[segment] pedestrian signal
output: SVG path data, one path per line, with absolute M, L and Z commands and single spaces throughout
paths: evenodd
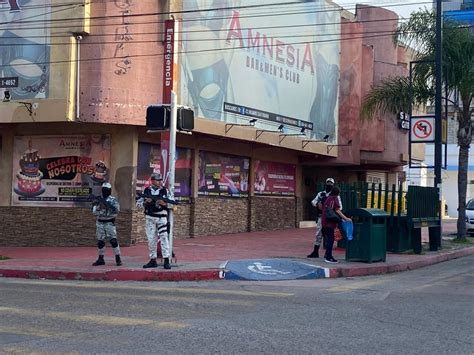
M 192 131 L 194 128 L 194 110 L 182 107 L 178 109 L 177 122 L 177 128 L 178 130 L 187 131 Z
M 165 130 L 169 129 L 170 123 L 170 107 L 168 106 L 157 105 L 148 106 L 146 113 L 146 126 L 148 130 Z

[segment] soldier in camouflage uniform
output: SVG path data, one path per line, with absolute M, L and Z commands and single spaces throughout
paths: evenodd
M 111 191 L 112 187 L 111 184 L 106 182 L 102 186 L 102 198 L 93 201 L 91 209 L 93 214 L 97 217 L 96 222 L 96 234 L 98 242 L 98 259 L 92 265 L 94 266 L 105 265 L 104 254 L 105 256 L 105 241 L 108 240 L 113 248 L 115 256 L 116 265 L 118 266 L 122 265 L 120 254 L 120 249 L 118 241 L 115 223 L 115 219 L 121 209 L 117 198 L 111 195 Z
M 168 230 L 168 204 L 162 200 L 158 199 L 161 197 L 166 198 L 168 197 L 168 190 L 163 185 L 162 176 L 158 172 L 151 175 L 151 185 L 144 190 L 144 195 L 156 197 L 156 201 L 151 198 L 140 198 L 137 202 L 137 207 L 145 209 L 146 233 L 148 241 L 149 254 L 150 260 L 147 264 L 143 265 L 143 268 L 153 268 L 158 266 L 156 259 L 157 259 L 157 247 L 158 239 L 159 237 L 164 266 L 165 269 L 171 269 L 170 258 L 170 252 Z

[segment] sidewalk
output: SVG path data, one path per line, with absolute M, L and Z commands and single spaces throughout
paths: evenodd
M 436 252 L 424 251 L 421 255 L 388 253 L 386 262 L 365 263 L 361 262 L 348 262 L 344 261 L 345 249 L 335 248 L 334 255 L 340 262 L 336 264 L 325 264 L 322 258 L 316 259 L 305 258 L 312 248 L 314 228 L 299 229 L 207 236 L 188 239 L 178 239 L 174 241 L 174 250 L 177 256 L 177 262 L 172 264 L 172 270 L 164 270 L 161 264 L 157 269 L 143 269 L 142 265 L 148 261 L 147 245 L 143 244 L 122 248 L 123 266 L 115 266 L 112 248 L 108 244 L 106 250 L 106 265 L 97 267 L 90 266 L 97 256 L 96 247 L 0 247 L 0 255 L 10 259 L 0 261 L 0 277 L 6 277 L 110 281 L 177 281 L 218 280 L 226 277 L 227 271 L 225 266 L 231 261 L 245 260 L 258 266 L 264 275 L 265 267 L 271 271 L 271 261 L 289 261 L 299 265 L 313 268 L 314 272 L 309 276 L 287 277 L 296 278 L 344 277 L 370 275 L 410 270 L 468 255 L 474 254 L 474 244 L 466 245 L 458 245 L 443 239 L 443 248 Z M 445 235 L 453 228 L 450 224 L 445 227 Z

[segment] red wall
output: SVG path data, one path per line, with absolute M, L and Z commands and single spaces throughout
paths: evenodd
M 150 0 L 141 0 L 132 2 L 118 2 L 110 1 L 92 2 L 91 17 L 108 16 L 108 19 L 100 18 L 92 20 L 91 35 L 84 38 L 81 45 L 80 84 L 80 121 L 87 122 L 115 123 L 145 125 L 146 107 L 151 104 L 161 102 L 162 90 L 162 58 L 159 54 L 163 53 L 162 17 L 156 15 L 150 16 L 129 16 L 140 13 L 156 13 L 162 10 L 158 1 Z M 110 16 L 119 16 L 114 19 Z
M 408 152 L 408 137 L 405 131 L 399 130 L 395 115 L 391 114 L 380 115 L 369 121 L 361 121 L 359 113 L 362 101 L 371 88 L 386 77 L 401 75 L 408 75 L 404 61 L 404 51 L 394 44 L 391 34 L 396 28 L 398 16 L 391 11 L 383 9 L 358 5 L 356 11 L 356 21 L 348 24 L 348 20 L 343 19 L 342 30 L 342 36 L 352 37 L 350 41 L 341 41 L 341 71 L 339 133 L 340 145 L 352 139 L 352 147 L 341 147 L 337 163 L 349 164 L 374 165 L 381 164 L 391 166 L 404 164 L 400 159 L 400 154 Z M 364 33 L 364 38 L 355 39 L 354 33 Z M 386 36 L 382 34 L 391 32 Z

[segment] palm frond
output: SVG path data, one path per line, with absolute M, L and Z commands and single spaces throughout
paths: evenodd
M 390 77 L 385 79 L 379 84 L 373 87 L 369 93 L 363 99 L 361 111 L 361 118 L 367 120 L 372 119 L 376 113 L 384 113 L 389 112 L 394 114 L 401 111 L 407 112 L 409 107 L 409 79 L 405 77 Z

